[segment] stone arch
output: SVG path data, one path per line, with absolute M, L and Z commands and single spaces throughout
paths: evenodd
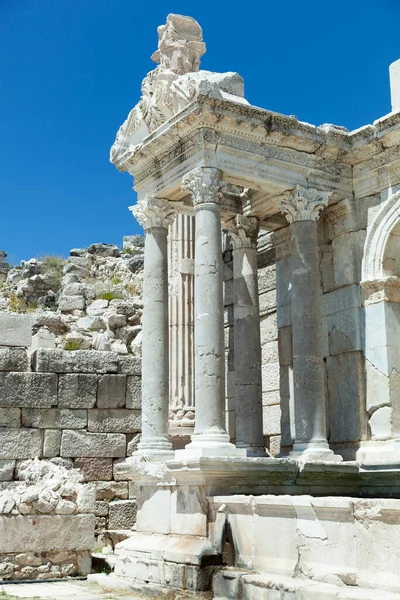
M 396 227 L 400 222 L 400 189 L 388 200 L 383 205 L 379 211 L 373 223 L 368 230 L 364 248 L 364 252 L 362 264 L 362 281 L 368 281 L 379 280 L 386 276 L 383 265 L 385 256 L 385 252 L 389 239 Z

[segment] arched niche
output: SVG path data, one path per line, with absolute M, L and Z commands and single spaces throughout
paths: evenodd
M 396 246 L 400 250 L 400 190 L 383 204 L 374 221 L 368 230 L 364 248 L 364 252 L 362 264 L 362 281 L 369 281 L 379 280 L 391 275 L 400 276 L 400 257 L 396 266 L 397 272 L 388 272 L 388 264 L 385 258 L 391 258 L 387 253 L 391 254 Z

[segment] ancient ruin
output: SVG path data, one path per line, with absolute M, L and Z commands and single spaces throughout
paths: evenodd
M 393 111 L 373 124 L 352 132 L 331 124 L 315 126 L 250 105 L 244 97 L 243 79 L 236 73 L 217 74 L 199 70 L 199 60 L 205 50 L 200 27 L 192 18 L 169 14 L 166 24 L 158 29 L 159 46 L 152 59 L 161 64 L 142 81 L 142 97 L 119 131 L 110 156 L 117 169 L 131 173 L 139 201 L 130 209 L 145 229 L 143 338 L 142 437 L 137 451 L 119 465 L 120 473 L 140 485 L 136 532 L 115 547 L 115 575 L 134 589 L 150 594 L 169 589 L 211 593 L 214 598 L 301 599 L 400 598 L 397 553 L 399 513 L 399 442 L 397 422 L 399 395 L 397 238 L 400 191 L 399 63 L 390 66 Z M 171 428 L 186 434 L 171 439 Z
M 57 263 L 33 260 L 11 268 L 5 252 L 0 252 L 0 579 L 57 579 L 89 572 L 95 537 L 114 573 L 88 575 L 106 589 L 128 589 L 148 597 L 193 595 L 218 600 L 400 600 L 398 537 L 400 522 L 400 404 L 399 307 L 400 155 L 400 60 L 390 66 L 392 112 L 355 132 L 330 124 L 316 126 L 254 106 L 245 99 L 243 79 L 236 73 L 213 73 L 198 69 L 205 47 L 200 26 L 193 18 L 170 14 L 158 31 L 158 48 L 151 58 L 159 65 L 142 81 L 142 96 L 119 130 L 110 157 L 119 171 L 131 173 L 139 200 L 130 209 L 144 229 L 145 239 L 127 236 L 122 249 L 102 243 L 74 250 L 56 278 Z

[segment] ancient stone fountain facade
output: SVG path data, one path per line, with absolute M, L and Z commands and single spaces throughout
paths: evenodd
M 400 598 L 397 556 L 397 525 L 400 511 L 398 411 L 400 405 L 398 335 L 400 325 L 397 264 L 400 197 L 400 130 L 398 62 L 391 66 L 393 112 L 356 132 L 332 125 L 315 126 L 250 105 L 244 97 L 243 80 L 235 73 L 218 74 L 197 70 L 205 49 L 199 25 L 191 18 L 169 14 L 166 25 L 158 29 L 159 47 L 153 58 L 160 65 L 143 80 L 142 97 L 119 131 L 110 158 L 119 170 L 132 174 L 139 201 L 130 209 L 145 229 L 143 344 L 142 437 L 137 452 L 120 465 L 121 473 L 141 485 L 136 534 L 116 547 L 116 575 L 134 588 L 151 594 L 162 588 L 212 592 L 214 598 L 301 599 Z M 188 443 L 174 452 L 168 433 L 168 418 L 176 428 L 189 426 L 195 414 L 194 430 Z

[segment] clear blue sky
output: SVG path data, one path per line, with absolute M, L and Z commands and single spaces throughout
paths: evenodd
M 0 0 L 0 195 L 1 211 L 0 248 L 8 251 L 11 262 L 51 253 L 67 256 L 71 247 L 83 247 L 98 241 L 120 244 L 123 235 L 139 232 L 139 228 L 126 208 L 136 201 L 130 176 L 118 172 L 109 162 L 109 151 L 117 130 L 139 98 L 142 78 L 155 66 L 149 58 L 157 46 L 157 26 L 163 23 L 169 12 L 191 15 L 202 25 L 207 49 L 201 68 L 213 71 L 237 71 L 244 77 L 247 99 L 253 104 L 286 114 L 296 114 L 299 119 L 316 124 L 330 122 L 353 129 L 371 122 L 390 111 L 388 65 L 400 56 L 400 0 L 273 1 L 257 0 L 239 3 L 223 0 L 180 1 L 88 0 Z

